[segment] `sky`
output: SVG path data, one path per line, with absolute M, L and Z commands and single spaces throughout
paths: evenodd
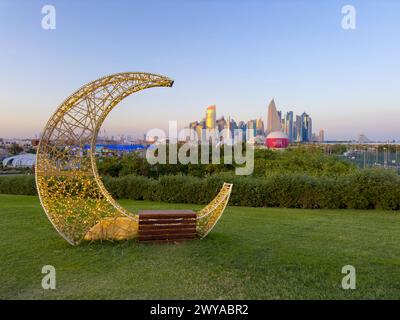
M 268 103 L 274 97 L 278 110 L 310 113 L 313 120 L 313 132 L 325 129 L 325 139 L 355 139 L 361 133 L 374 140 L 400 139 L 399 121 L 400 117 L 400 0 L 327 1 L 313 0 L 240 1 L 230 0 L 108 1 L 94 0 L 44 1 L 0 0 L 0 137 L 33 137 L 41 132 L 49 118 L 64 99 L 84 84 L 103 76 L 124 71 L 143 71 L 165 75 L 175 80 L 174 87 L 149 89 L 130 96 L 113 110 L 102 126 L 109 134 L 141 134 L 152 128 L 167 128 L 169 120 L 177 120 L 180 127 L 202 118 L 208 105 L 217 104 L 217 117 L 222 115 L 245 121 L 261 117 L 266 121 Z M 40 12 L 45 4 L 52 4 L 56 10 L 56 30 L 44 30 L 40 24 L 44 15 Z M 342 7 L 349 4 L 356 8 L 356 30 L 342 29 Z

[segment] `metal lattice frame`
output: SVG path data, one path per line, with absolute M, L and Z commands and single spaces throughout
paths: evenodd
M 109 113 L 121 100 L 134 93 L 144 89 L 155 87 L 169 87 L 173 86 L 173 81 L 163 76 L 154 74 L 133 72 L 116 74 L 101 78 L 83 86 L 63 102 L 48 122 L 43 132 L 37 153 L 36 172 L 36 183 L 41 203 L 49 219 L 57 231 L 72 245 L 78 244 L 90 228 L 105 218 L 124 216 L 130 217 L 133 221 L 137 221 L 137 217 L 130 214 L 113 199 L 104 186 L 98 174 L 94 153 L 97 136 L 103 121 Z
M 131 214 L 118 204 L 107 191 L 102 182 L 97 170 L 95 155 L 95 147 L 97 136 L 102 124 L 109 113 L 120 101 L 132 94 L 141 90 L 153 87 L 170 87 L 174 84 L 172 80 L 160 75 L 146 73 L 133 72 L 116 74 L 101 78 L 83 86 L 63 102 L 48 122 L 45 128 L 38 148 L 36 166 L 36 181 L 39 198 L 47 216 L 55 228 L 64 239 L 73 245 L 79 244 L 83 239 L 94 239 L 98 240 L 134 238 L 137 234 L 138 226 L 138 218 L 136 214 Z M 200 237 L 207 235 L 214 226 L 224 211 L 230 196 L 232 185 L 224 184 L 223 188 L 213 201 L 197 214 L 197 232 Z
M 233 185 L 233 184 L 224 183 L 224 184 L 220 191 L 214 199 L 204 208 L 197 213 L 197 233 L 199 237 L 203 238 L 211 231 L 218 221 L 222 215 L 226 207 L 229 200 Z

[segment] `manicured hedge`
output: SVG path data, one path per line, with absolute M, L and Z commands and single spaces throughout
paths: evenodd
M 36 188 L 35 179 L 34 175 L 11 175 L 9 176 L 0 176 L 0 194 L 6 194 L 27 195 L 37 195 Z
M 161 177 L 157 180 L 139 176 L 130 175 L 116 178 L 112 177 L 103 178 L 105 186 L 115 198 L 126 198 L 138 200 L 148 200 L 181 203 L 189 203 L 204 204 L 209 202 L 218 191 L 224 181 L 234 183 L 233 191 L 231 196 L 230 205 L 257 207 L 321 208 L 387 209 L 400 210 L 400 176 L 393 172 L 386 170 L 370 170 L 358 171 L 349 175 L 334 177 L 315 177 L 298 174 L 274 175 L 260 178 L 237 176 L 230 174 L 220 174 L 202 178 L 177 175 Z M 33 176 L 11 176 L 9 177 L 0 177 L 0 193 L 22 194 L 35 195 L 36 191 Z

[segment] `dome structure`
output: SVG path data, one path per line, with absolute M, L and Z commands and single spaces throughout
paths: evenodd
M 269 148 L 274 149 L 283 149 L 288 147 L 289 143 L 289 139 L 287 135 L 281 131 L 274 131 L 269 134 L 268 135 L 265 141 L 265 145 Z
M 36 159 L 36 155 L 27 153 L 28 154 L 22 154 L 6 158 L 2 162 L 4 167 L 25 168 L 29 167 L 33 167 L 35 164 Z

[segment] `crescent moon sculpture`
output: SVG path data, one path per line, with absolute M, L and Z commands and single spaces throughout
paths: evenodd
M 98 79 L 83 86 L 65 100 L 49 120 L 42 134 L 37 153 L 36 168 L 36 184 L 41 204 L 47 216 L 54 227 L 62 237 L 72 245 L 78 245 L 83 239 L 90 240 L 106 240 L 136 238 L 138 231 L 138 216 L 129 212 L 117 203 L 106 189 L 97 171 L 95 151 L 97 136 L 102 124 L 109 113 L 121 100 L 138 91 L 154 87 L 169 87 L 173 86 L 173 80 L 161 75 L 138 72 L 128 72 L 115 74 Z M 199 237 L 205 237 L 214 226 L 226 207 L 232 188 L 232 184 L 225 184 L 214 200 L 202 210 L 197 213 L 196 231 Z

